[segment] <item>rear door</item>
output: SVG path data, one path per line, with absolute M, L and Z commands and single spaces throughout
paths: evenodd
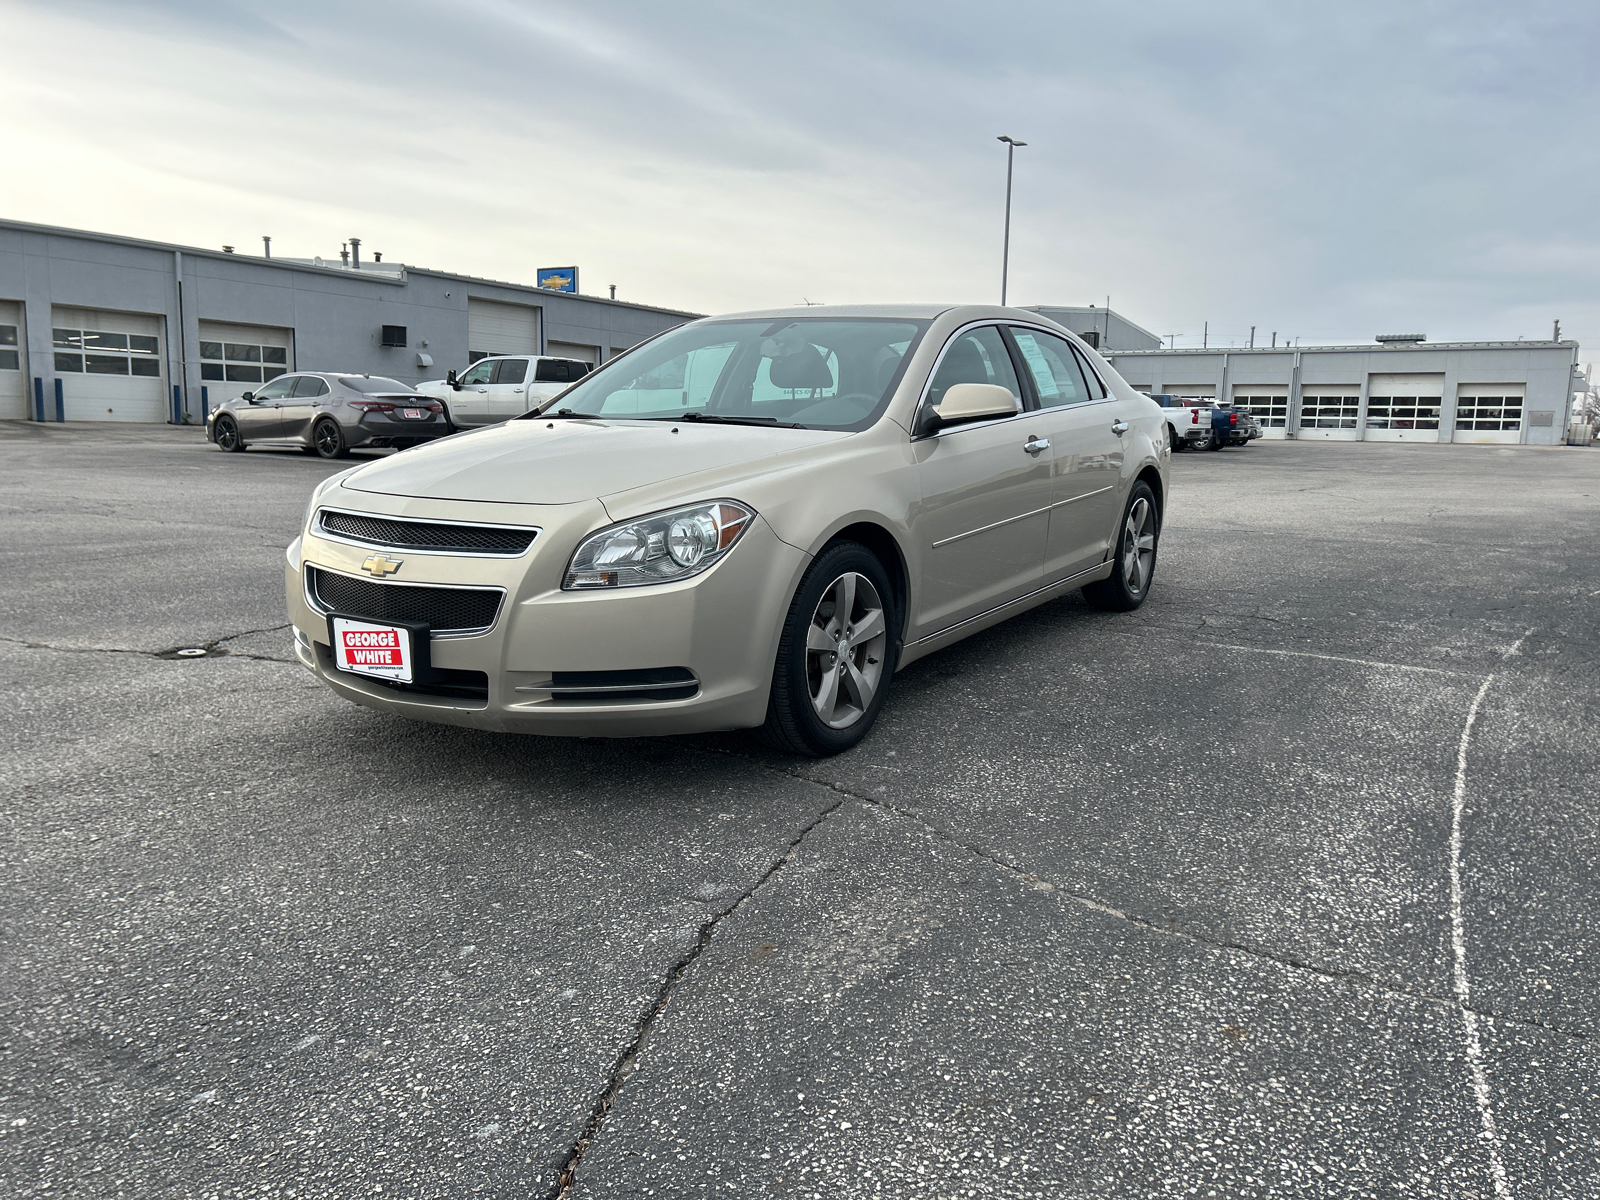
M 912 639 L 926 637 L 1039 588 L 1050 515 L 1051 459 L 1043 412 L 1022 412 L 1018 416 L 949 427 L 913 443 L 923 497 L 914 528 L 922 559 L 920 602 L 913 624 Z M 947 388 L 959 382 L 1002 385 L 1021 401 L 1021 386 L 999 326 L 985 325 L 961 331 L 946 345 L 923 404 L 937 404 Z
M 488 415 L 490 421 L 503 421 L 519 415 L 527 409 L 527 377 L 530 359 L 518 357 L 509 357 L 496 360 L 494 371 L 488 387 Z
M 329 394 L 330 388 L 326 381 L 315 375 L 303 375 L 295 377 L 292 393 L 282 401 L 279 411 L 282 432 L 280 436 L 298 438 L 307 435 L 316 413 L 319 402 Z
M 1013 326 L 1010 332 L 1019 351 L 1053 449 L 1049 528 L 1042 582 L 1050 584 L 1102 563 L 1119 511 L 1123 439 L 1118 433 L 1118 404 L 1089 365 L 1066 339 L 1042 330 Z

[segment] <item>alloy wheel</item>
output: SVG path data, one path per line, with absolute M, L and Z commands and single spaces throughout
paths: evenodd
M 863 574 L 848 572 L 838 577 L 822 594 L 807 631 L 807 681 L 812 705 L 820 721 L 832 728 L 845 729 L 863 717 L 882 683 L 888 642 L 888 627 L 883 601 L 873 583 Z
M 330 420 L 324 420 L 317 425 L 314 434 L 317 451 L 323 456 L 329 458 L 336 457 L 342 446 L 342 439 L 340 431 L 336 424 Z
M 218 446 L 225 451 L 233 451 L 239 438 L 237 428 L 231 420 L 223 420 L 218 423 L 215 432 L 215 439 Z
M 1122 570 L 1127 589 L 1136 596 L 1142 593 L 1152 574 L 1155 555 L 1154 509 L 1149 500 L 1141 495 L 1130 508 L 1123 533 Z

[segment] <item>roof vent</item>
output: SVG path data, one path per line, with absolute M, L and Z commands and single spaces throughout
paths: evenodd
M 1413 344 L 1426 342 L 1426 335 L 1419 333 L 1403 333 L 1399 334 L 1377 334 L 1375 340 L 1381 344 Z

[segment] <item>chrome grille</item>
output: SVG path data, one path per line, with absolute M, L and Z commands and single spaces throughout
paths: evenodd
M 457 634 L 481 632 L 494 626 L 503 597 L 501 589 L 473 589 L 410 585 L 371 581 L 307 566 L 308 593 L 320 610 L 378 621 L 401 621 L 427 624 L 433 633 Z
M 390 518 L 323 508 L 319 514 L 318 531 L 339 539 L 378 547 L 427 552 L 515 556 L 525 552 L 539 534 L 537 529 L 524 527 L 452 523 Z

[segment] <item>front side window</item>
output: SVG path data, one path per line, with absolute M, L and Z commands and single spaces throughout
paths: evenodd
M 963 383 L 987 384 L 1004 387 L 1015 397 L 1021 398 L 1021 389 L 1013 364 L 997 326 L 986 326 L 960 334 L 947 348 L 930 386 L 928 403 L 937 406 L 950 386 Z
M 282 379 L 275 379 L 254 393 L 254 398 L 258 400 L 279 400 L 289 397 L 295 382 L 293 378 L 284 378 Z
M 459 377 L 458 383 L 466 384 L 488 384 L 491 380 L 494 368 L 498 360 L 483 359 L 475 363 L 466 373 Z
M 518 385 L 524 382 L 527 364 L 524 359 L 501 359 L 496 363 L 496 367 L 493 377 L 493 382 L 497 384 L 505 384 Z
M 697 322 L 665 334 L 618 361 L 595 370 L 561 398 L 560 408 L 593 415 L 676 420 L 690 413 L 748 421 L 768 421 L 820 429 L 865 430 L 878 419 L 898 383 L 903 365 L 929 322 L 900 319 L 818 317 Z
M 1072 346 L 1063 339 L 1038 331 L 1014 327 L 1013 334 L 1024 361 L 1033 380 L 1041 407 L 1053 407 L 1085 402 L 1091 397 Z

